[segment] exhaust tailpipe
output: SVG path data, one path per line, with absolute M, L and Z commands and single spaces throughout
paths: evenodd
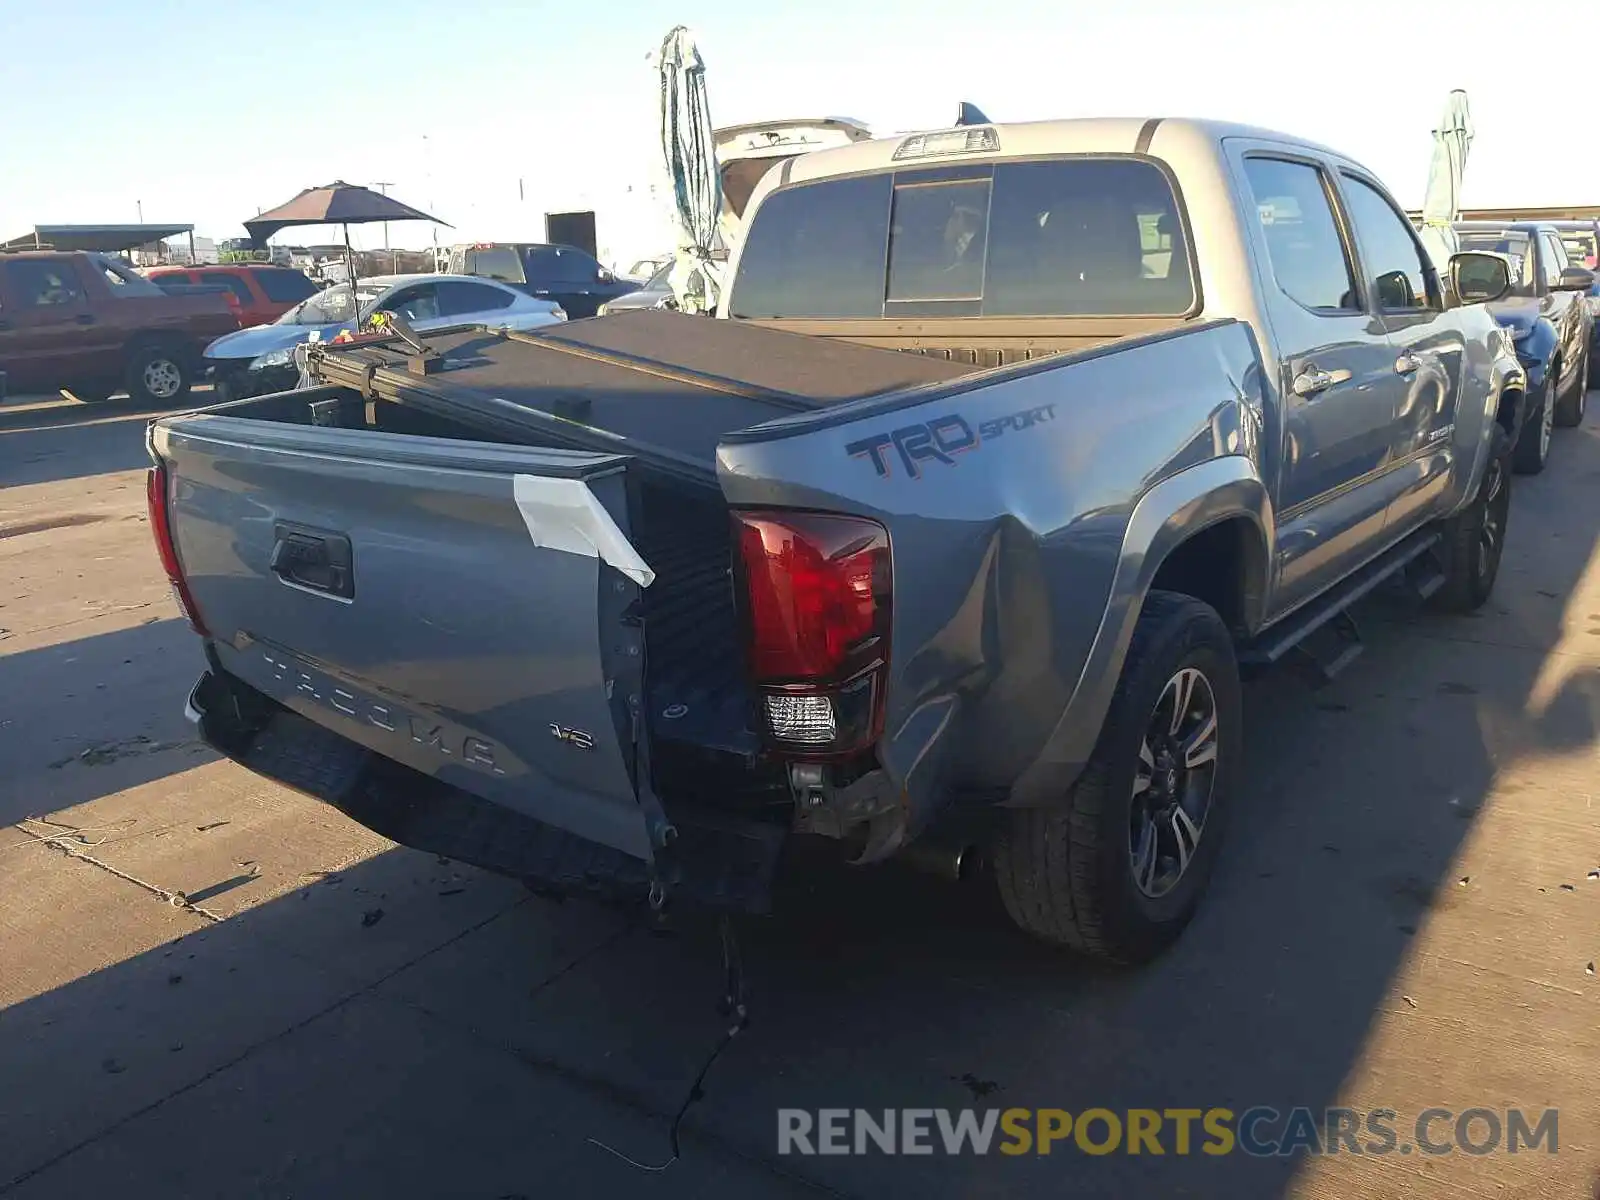
M 914 842 L 903 850 L 896 857 L 914 869 L 954 882 L 970 879 L 976 873 L 981 861 L 981 853 L 975 844 L 965 841 L 942 841 L 925 837 Z

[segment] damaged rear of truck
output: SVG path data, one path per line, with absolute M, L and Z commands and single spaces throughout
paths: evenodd
M 785 841 L 798 834 L 833 840 L 861 864 L 983 840 L 1012 916 L 1044 938 L 1123 961 L 1148 957 L 1179 933 L 1204 891 L 1241 764 L 1240 658 L 1276 659 L 1382 581 L 1405 574 L 1455 608 L 1480 605 L 1492 587 L 1505 520 L 1502 412 L 1519 379 L 1482 309 L 1453 305 L 1447 356 L 1425 360 L 1382 415 L 1363 395 L 1331 426 L 1289 402 L 1353 379 L 1330 351 L 1329 383 L 1300 393 L 1303 349 L 1274 342 L 1243 200 L 1216 131 L 1187 122 L 1153 155 L 1149 123 L 1062 122 L 1024 163 L 1103 165 L 1053 200 L 999 177 L 1003 143 L 1038 143 L 1040 131 L 1006 126 L 854 146 L 796 161 L 758 187 L 723 320 L 631 311 L 532 335 L 475 327 L 314 350 L 308 387 L 153 422 L 149 513 L 166 572 L 209 657 L 188 709 L 209 742 L 253 769 L 319 797 L 393 839 L 564 892 L 581 889 L 763 911 Z M 925 227 L 919 251 L 842 247 L 826 204 L 809 207 L 790 170 L 869 182 L 894 206 L 894 232 Z M 974 269 L 969 197 L 989 234 Z M 1386 470 L 1358 469 L 1357 453 L 1376 446 Z M 802 218 L 763 231 L 765 206 Z M 1000 220 L 1020 228 L 1049 237 L 996 239 Z

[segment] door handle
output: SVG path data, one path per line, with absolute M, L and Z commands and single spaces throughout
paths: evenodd
M 274 528 L 275 543 L 268 568 L 284 582 L 307 590 L 350 601 L 355 595 L 351 546 L 348 537 L 279 521 Z
M 96 323 L 96 318 L 91 314 L 80 314 L 75 319 L 77 324 L 82 325 L 92 325 Z
M 1421 367 L 1421 361 L 1409 351 L 1399 356 L 1394 365 L 1395 372 L 1404 377 L 1415 374 Z
M 1351 370 L 1339 369 L 1331 372 L 1322 370 L 1314 366 L 1309 366 L 1293 379 L 1292 388 L 1296 395 L 1302 397 L 1310 397 L 1338 384 L 1348 381 L 1352 376 Z

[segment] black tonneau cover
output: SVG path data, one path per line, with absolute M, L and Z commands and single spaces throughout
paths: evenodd
M 667 456 L 709 467 L 722 435 L 787 415 L 968 374 L 973 366 L 737 322 L 655 310 L 636 310 L 560 325 L 533 333 L 511 333 L 478 327 L 423 334 L 422 343 L 441 357 L 438 368 L 422 376 L 408 367 L 415 356 L 397 341 L 319 348 L 313 372 L 328 383 L 360 384 L 365 393 L 403 402 L 425 395 L 456 399 L 467 409 L 488 398 L 562 419 L 574 443 L 597 448 L 567 422 L 621 436 L 638 449 L 666 451 Z

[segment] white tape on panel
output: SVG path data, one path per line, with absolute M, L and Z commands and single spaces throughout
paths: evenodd
M 536 545 L 605 561 L 643 587 L 649 587 L 656 576 L 584 481 L 519 474 L 514 476 L 514 496 L 528 532 Z

